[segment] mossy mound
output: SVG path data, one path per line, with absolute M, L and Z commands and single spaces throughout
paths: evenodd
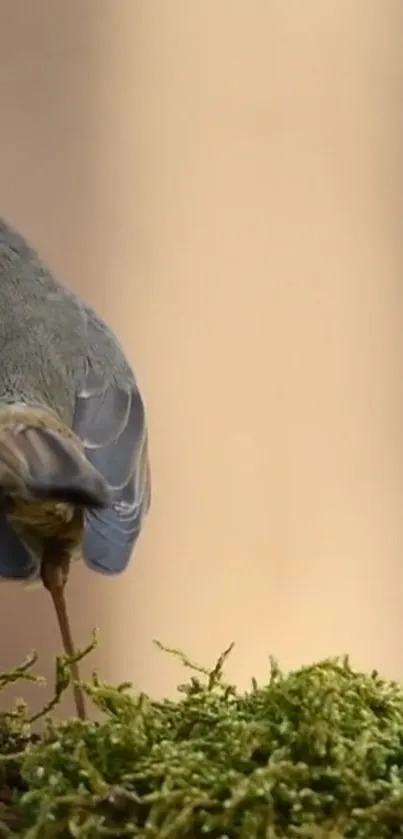
M 4 718 L 0 734 L 0 836 L 20 836 L 30 839 L 88 839 L 136 837 L 143 839 L 279 839 L 284 836 L 317 839 L 381 839 L 403 835 L 403 690 L 399 685 L 381 679 L 376 673 L 368 675 L 355 672 L 347 660 L 329 660 L 284 675 L 271 660 L 267 684 L 260 686 L 253 681 L 249 692 L 243 694 L 226 682 L 222 672 L 228 650 L 211 672 L 193 665 L 180 653 L 184 665 L 193 669 L 189 682 L 181 687 L 178 701 L 154 701 L 143 695 L 134 695 L 129 685 L 110 687 L 95 677 L 86 686 L 86 692 L 104 713 L 103 722 L 47 722 L 42 737 L 33 737 L 26 707 L 20 706 Z M 62 659 L 58 660 L 56 700 L 69 683 L 69 663 Z M 8 676 L 0 676 L 0 686 L 18 678 L 32 679 L 32 660 Z

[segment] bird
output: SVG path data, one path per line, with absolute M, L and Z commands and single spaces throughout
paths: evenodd
M 78 718 L 86 720 L 86 711 L 66 602 L 65 589 L 72 563 L 80 559 L 94 572 L 110 576 L 125 572 L 151 505 L 151 477 L 148 428 L 145 403 L 133 370 L 115 333 L 93 309 L 54 275 L 32 244 L 20 231 L 0 216 L 0 579 L 28 583 L 41 582 L 50 595 L 55 609 L 64 652 L 71 662 L 75 706 Z

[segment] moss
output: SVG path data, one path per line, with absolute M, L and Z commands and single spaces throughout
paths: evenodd
M 129 685 L 109 686 L 94 676 L 84 689 L 96 706 L 104 712 L 102 722 L 84 722 L 74 719 L 60 723 L 48 719 L 41 736 L 33 735 L 28 709 L 21 704 L 3 717 L 0 732 L 0 836 L 22 836 L 28 839 L 89 839 L 134 837 L 168 839 L 279 839 L 284 836 L 311 839 L 378 839 L 403 835 L 403 689 L 375 674 L 356 673 L 347 659 L 327 660 L 286 675 L 271 660 L 267 683 L 261 686 L 253 682 L 245 694 L 226 682 L 223 672 L 229 649 L 211 671 L 191 664 L 183 654 L 173 651 L 190 671 L 190 680 L 180 687 L 178 701 L 154 701 L 143 694 L 135 695 Z M 71 663 L 62 658 L 57 661 L 55 698 L 43 712 L 46 717 L 69 684 Z M 0 688 L 17 679 L 35 680 L 33 658 L 10 674 L 0 675 Z

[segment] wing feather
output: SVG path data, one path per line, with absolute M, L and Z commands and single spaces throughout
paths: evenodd
M 125 384 L 114 381 L 105 386 L 104 380 L 89 365 L 84 383 L 77 397 L 73 425 L 73 429 L 83 442 L 88 459 L 107 481 L 112 493 L 113 502 L 111 508 L 89 512 L 87 516 L 84 544 L 84 562 L 94 570 L 107 574 L 118 574 L 126 568 L 137 540 L 150 505 L 151 489 L 147 427 L 143 400 L 135 382 L 131 379 Z
M 7 580 L 18 580 L 25 581 L 37 577 L 39 572 L 39 566 L 37 561 L 26 545 L 12 527 L 5 515 L 1 513 L 0 518 L 0 578 Z

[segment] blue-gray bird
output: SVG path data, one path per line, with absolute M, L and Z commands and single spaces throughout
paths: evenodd
M 54 602 L 65 652 L 73 658 L 74 650 L 65 602 L 64 589 L 71 561 L 81 557 L 89 568 L 104 574 L 118 574 L 126 568 L 150 505 L 151 491 L 147 428 L 144 403 L 131 368 L 114 334 L 92 309 L 55 279 L 34 250 L 19 233 L 0 219 L 0 577 L 17 580 L 42 579 Z M 76 667 L 73 672 L 78 716 L 85 718 L 84 702 Z

